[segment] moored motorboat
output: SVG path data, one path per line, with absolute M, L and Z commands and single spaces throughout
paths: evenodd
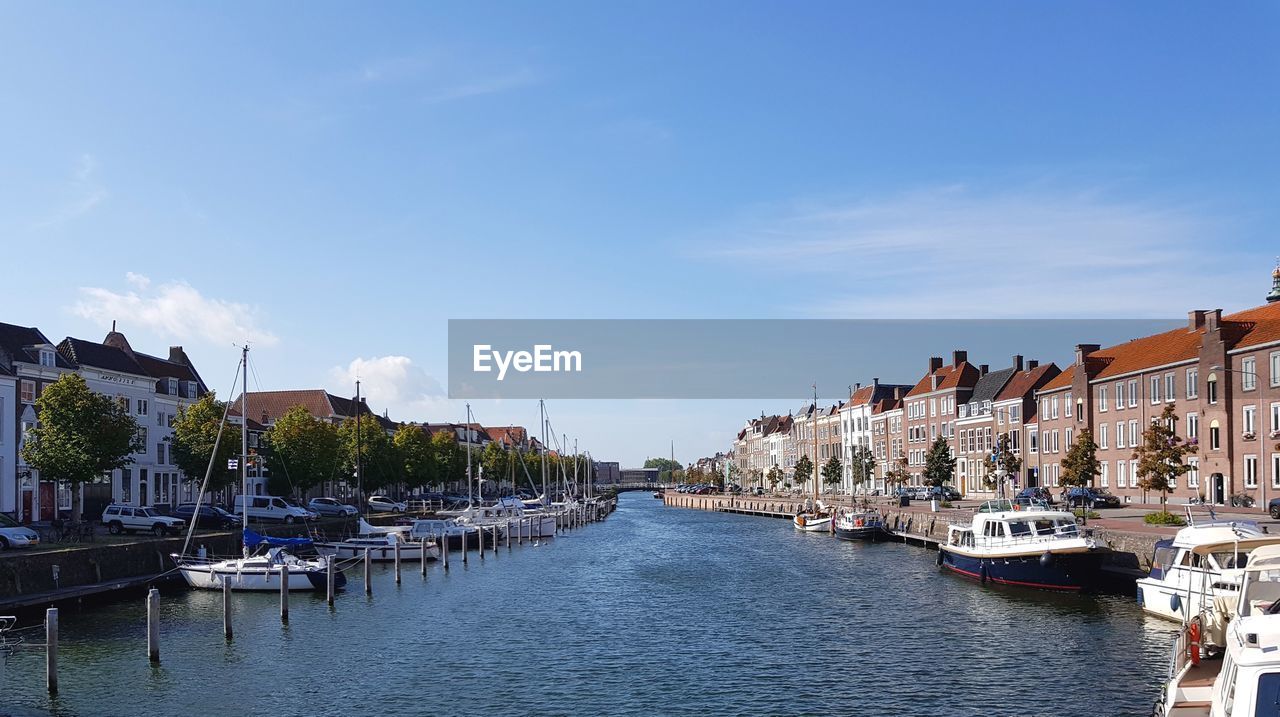
M 1076 591 L 1094 587 L 1100 582 L 1101 564 L 1106 551 L 1081 532 L 1072 513 L 1033 506 L 1024 510 L 1008 501 L 989 501 L 975 512 L 967 524 L 953 524 L 948 527 L 947 541 L 938 546 L 938 563 L 952 571 L 981 581 L 1051 590 Z
M 820 506 L 818 508 L 802 510 L 793 517 L 793 526 L 798 530 L 806 532 L 830 532 L 832 528 L 832 513 L 827 509 Z
M 339 541 L 315 542 L 315 548 L 321 556 L 332 556 L 339 560 L 357 558 L 362 558 L 367 550 L 371 561 L 382 562 L 395 561 L 398 544 L 400 558 L 404 561 L 419 561 L 424 557 L 429 560 L 438 559 L 440 551 L 439 547 L 427 537 L 416 540 L 406 539 L 406 532 L 393 531 L 374 535 L 358 536 Z
M 465 545 L 468 549 L 479 546 L 482 536 L 478 527 L 471 525 L 463 525 L 453 518 L 446 519 L 420 519 L 414 521 L 408 534 L 409 540 L 433 540 L 451 550 L 462 550 Z
M 1180 529 L 1173 539 L 1162 539 L 1156 543 L 1150 575 L 1137 581 L 1136 598 L 1145 611 L 1168 620 L 1183 621 L 1211 607 L 1216 597 L 1237 594 L 1250 551 L 1264 545 L 1280 545 L 1280 535 L 1265 533 L 1255 522 L 1218 520 L 1211 511 L 1207 519 L 1197 519 L 1195 511 L 1187 509 L 1188 526 Z
M 834 531 L 836 538 L 853 541 L 872 541 L 884 539 L 888 536 L 882 517 L 878 511 L 871 509 L 845 509 L 838 512 L 834 518 Z

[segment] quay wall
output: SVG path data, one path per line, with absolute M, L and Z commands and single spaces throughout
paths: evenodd
M 945 541 L 949 522 L 969 516 L 969 509 L 943 509 L 934 513 L 927 507 L 899 507 L 896 502 L 889 503 L 882 499 L 878 504 L 871 504 L 881 513 L 890 529 L 909 542 L 921 542 L 929 544 Z M 804 498 L 774 497 L 750 497 L 703 495 L 689 495 L 667 492 L 663 499 L 666 506 L 790 519 L 804 502 Z M 1156 541 L 1167 536 L 1162 533 L 1147 531 L 1130 531 L 1090 523 L 1087 528 L 1098 542 L 1114 551 L 1111 566 L 1117 569 L 1149 571 Z M 824 497 L 824 502 L 834 505 L 851 505 L 848 498 L 833 500 Z

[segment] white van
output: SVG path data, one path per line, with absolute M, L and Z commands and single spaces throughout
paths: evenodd
M 299 506 L 290 503 L 283 498 L 272 496 L 255 496 L 237 495 L 235 499 L 235 513 L 242 515 L 245 511 L 245 501 L 249 500 L 248 515 L 250 519 L 262 521 L 277 521 L 287 523 L 315 519 L 318 515 Z

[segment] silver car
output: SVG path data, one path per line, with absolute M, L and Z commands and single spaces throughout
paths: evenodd
M 357 515 L 358 511 L 354 506 L 348 504 L 340 503 L 337 499 L 328 497 L 317 497 L 310 500 L 307 507 L 313 512 L 321 516 L 330 517 L 349 517 Z
M 33 547 L 39 544 L 40 540 L 39 535 L 33 530 L 23 525 L 6 515 L 0 513 L 0 550 L 23 547 Z

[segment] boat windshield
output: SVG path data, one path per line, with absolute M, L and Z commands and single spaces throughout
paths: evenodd
M 1246 567 L 1248 563 L 1248 554 L 1244 551 L 1237 551 L 1225 550 L 1223 551 L 1215 551 L 1210 554 L 1213 561 L 1220 569 L 1238 569 Z
M 1244 617 L 1261 614 L 1274 614 L 1273 610 L 1280 611 L 1280 569 L 1253 570 L 1246 573 L 1248 577 L 1242 592 L 1242 596 L 1239 605 L 1240 614 Z
M 993 500 L 984 502 L 980 507 L 978 511 L 983 513 L 1012 511 L 1015 508 L 1013 502 L 1008 500 Z

